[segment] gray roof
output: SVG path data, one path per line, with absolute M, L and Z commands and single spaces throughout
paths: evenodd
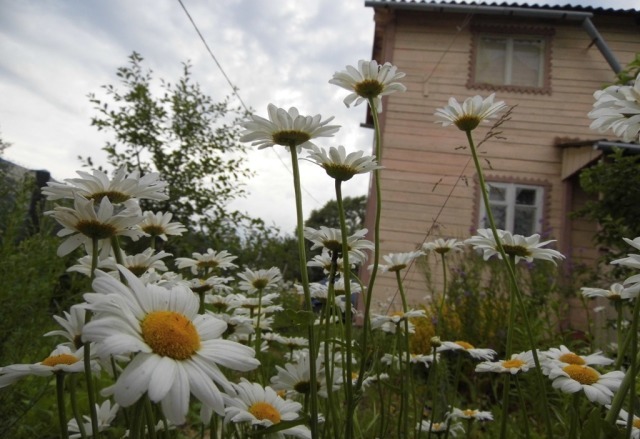
M 640 0 L 548 0 L 530 1 L 522 0 L 500 1 L 447 0 L 366 0 L 368 6 L 382 5 L 403 4 L 431 4 L 481 6 L 510 7 L 520 7 L 563 10 L 569 10 L 591 12 L 640 12 Z

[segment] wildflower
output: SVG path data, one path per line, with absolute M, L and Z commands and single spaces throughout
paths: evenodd
M 400 328 L 401 331 L 404 330 L 402 322 L 409 319 L 409 333 L 413 333 L 415 330 L 415 326 L 410 321 L 413 318 L 425 318 L 426 316 L 424 310 L 410 310 L 406 312 L 401 311 L 397 311 L 389 315 L 385 315 L 373 314 L 371 321 L 371 328 L 374 329 L 380 328 L 384 331 L 390 333 L 395 334 L 397 328 Z
M 615 371 L 603 374 L 588 366 L 576 364 L 561 364 L 552 368 L 549 372 L 549 378 L 553 380 L 552 386 L 566 393 L 575 393 L 583 390 L 590 401 L 604 405 L 610 403 L 614 392 L 619 388 L 625 373 L 619 371 Z
M 179 269 L 190 268 L 193 275 L 198 275 L 199 270 L 207 273 L 211 270 L 216 269 L 222 269 L 235 268 L 238 266 L 232 263 L 232 261 L 237 258 L 225 250 L 217 252 L 210 248 L 203 254 L 196 252 L 192 253 L 192 258 L 180 257 L 176 259 L 177 266 Z
M 640 417 L 633 415 L 632 420 L 631 439 L 640 439 Z M 629 417 L 628 412 L 623 409 L 621 409 L 618 415 L 619 419 L 616 422 L 616 424 L 626 429 Z
M 441 346 L 436 349 L 436 352 L 457 351 L 463 351 L 469 354 L 473 358 L 486 361 L 492 359 L 497 353 L 493 349 L 476 348 L 468 342 L 462 341 L 442 341 Z
M 173 214 L 169 212 L 165 213 L 160 212 L 156 213 L 149 211 L 145 211 L 143 214 L 143 220 L 138 225 L 138 227 L 144 236 L 153 237 L 158 237 L 167 242 L 168 235 L 175 236 L 181 235 L 188 230 L 179 222 L 171 222 Z
M 462 419 L 482 421 L 492 421 L 493 417 L 492 413 L 488 411 L 481 411 L 477 409 L 468 409 L 462 410 L 458 408 L 453 408 L 453 409 L 449 416 L 455 420 Z
M 102 405 L 95 404 L 96 408 L 98 424 L 98 431 L 101 432 L 108 428 L 111 424 L 111 423 L 115 418 L 119 409 L 119 405 L 115 404 L 111 406 L 111 400 L 105 400 Z M 70 434 L 68 439 L 77 439 L 81 437 L 80 428 L 76 419 L 71 419 L 67 425 Z M 83 424 L 85 432 L 91 436 L 92 428 L 92 422 L 90 417 L 85 415 L 83 418 L 85 422 Z
M 271 386 L 275 391 L 283 390 L 289 393 L 308 395 L 311 390 L 310 381 L 310 359 L 307 351 L 306 355 L 301 355 L 296 363 L 287 363 L 284 368 L 276 365 L 277 374 L 271 378 Z M 326 374 L 321 359 L 317 359 L 316 366 L 318 393 L 321 397 L 327 397 L 327 388 L 328 386 Z M 335 379 L 341 375 L 340 369 L 336 369 L 333 373 L 334 382 L 331 389 L 337 390 L 339 386 L 335 383 Z
M 224 295 L 216 294 L 206 294 L 205 297 L 205 303 L 209 304 L 215 311 L 219 313 L 223 313 L 230 309 L 234 309 L 240 306 L 239 299 L 235 294 Z
M 493 118 L 507 107 L 503 101 L 494 102 L 495 92 L 485 99 L 478 95 L 471 98 L 467 98 L 461 106 L 455 98 L 451 97 L 446 107 L 437 109 L 435 114 L 437 123 L 441 123 L 444 127 L 454 124 L 461 130 L 469 132 L 476 128 L 483 121 Z
M 114 207 L 107 196 L 101 199 L 97 212 L 94 208 L 94 201 L 77 195 L 74 200 L 74 208 L 57 206 L 51 211 L 45 213 L 60 223 L 64 228 L 59 231 L 57 235 L 61 237 L 67 236 L 57 250 L 58 256 L 64 256 L 70 253 L 78 247 L 84 244 L 88 251 L 91 247 L 94 239 L 98 240 L 101 247 L 101 256 L 104 258 L 108 256 L 111 248 L 111 238 L 118 236 L 124 236 L 135 237 L 140 233 L 132 228 L 140 222 L 141 218 L 139 208 L 136 202 L 132 200 L 125 202 L 125 208 L 114 215 Z
M 564 259 L 564 256 L 556 250 L 544 248 L 541 248 L 555 240 L 540 242 L 540 235 L 536 234 L 526 237 L 508 232 L 503 230 L 498 230 L 498 235 L 503 248 L 507 256 L 514 257 L 517 264 L 521 259 L 531 263 L 534 259 L 547 260 L 555 263 L 554 259 Z M 496 242 L 491 229 L 477 229 L 478 235 L 471 237 L 464 242 L 471 245 L 476 249 L 483 251 L 485 261 L 494 255 L 500 255 Z
M 317 230 L 307 226 L 304 230 L 305 238 L 313 242 L 312 249 L 322 248 L 327 250 L 332 253 L 342 254 L 342 232 L 338 229 L 322 226 Z M 374 246 L 371 241 L 364 239 L 368 230 L 362 229 L 357 231 L 352 235 L 347 238 L 347 243 L 350 261 L 357 264 L 365 261 L 367 256 L 364 250 L 372 250 Z
M 327 174 L 336 180 L 343 181 L 350 180 L 354 175 L 366 173 L 382 168 L 377 162 L 375 156 L 364 156 L 364 151 L 358 151 L 346 154 L 345 147 L 341 145 L 336 148 L 332 146 L 328 152 L 312 144 L 308 158 L 315 163 L 324 168 Z
M 64 311 L 64 317 L 56 316 L 52 316 L 60 326 L 62 326 L 63 330 L 54 330 L 46 333 L 44 336 L 52 336 L 56 335 L 61 336 L 67 339 L 68 343 L 62 344 L 75 351 L 83 345 L 81 338 L 82 330 L 84 326 L 86 309 L 81 305 L 76 304 L 72 306 L 68 312 Z
M 365 101 L 370 99 L 374 101 L 376 110 L 382 113 L 382 97 L 398 91 L 402 92 L 406 91 L 406 87 L 402 84 L 396 81 L 406 76 L 405 73 L 397 72 L 397 67 L 387 63 L 380 65 L 374 60 L 369 61 L 363 60 L 358 61 L 358 68 L 348 65 L 344 71 L 334 73 L 333 78 L 328 82 L 353 92 L 344 99 L 344 104 L 348 107 L 355 101 L 356 106 Z
M 448 434 L 452 437 L 456 437 L 460 434 L 464 434 L 464 429 L 463 425 L 459 422 L 452 422 L 448 420 L 441 422 L 432 422 L 428 420 L 423 420 L 417 424 L 416 431 L 428 433 L 438 436 Z
M 208 277 L 205 279 L 195 278 L 190 280 L 188 284 L 189 287 L 193 292 L 198 293 L 212 291 L 217 294 L 233 292 L 233 288 L 226 284 L 234 278 L 229 277 L 222 277 L 214 275 Z M 205 303 L 214 303 L 208 301 L 209 299 L 205 298 Z
M 268 108 L 268 119 L 255 115 L 250 116 L 250 120 L 243 123 L 244 130 L 241 134 L 240 142 L 251 142 L 260 149 L 277 145 L 300 148 L 312 145 L 310 140 L 319 137 L 332 137 L 339 129 L 338 125 L 327 125 L 334 117 L 322 121 L 320 115 L 310 116 L 302 116 L 295 107 L 291 107 L 288 111 L 269 103 Z
M 431 242 L 426 243 L 422 245 L 422 251 L 426 253 L 427 252 L 433 251 L 439 254 L 443 255 L 450 252 L 460 252 L 464 247 L 464 242 L 460 241 L 456 239 L 445 239 L 439 238 Z
M 49 182 L 47 187 L 43 189 L 43 194 L 47 196 L 49 200 L 56 200 L 66 198 L 73 199 L 77 196 L 100 203 L 103 198 L 108 198 L 112 204 L 119 204 L 134 198 L 140 199 L 165 200 L 169 199 L 164 190 L 169 184 L 160 180 L 159 174 L 154 172 L 148 173 L 141 177 L 138 170 L 127 175 L 125 167 L 120 167 L 115 173 L 111 180 L 104 171 L 94 170 L 92 174 L 81 171 L 77 171 L 78 176 L 83 177 L 64 180 L 69 184 L 63 184 L 55 182 Z
M 233 391 L 225 399 L 226 406 L 225 413 L 225 422 L 243 423 L 248 422 L 252 427 L 264 428 L 278 424 L 283 421 L 291 421 L 297 419 L 302 408 L 301 403 L 282 399 L 272 387 L 263 387 L 259 384 L 250 382 L 243 378 L 239 384 L 233 386 Z M 274 432 L 272 437 L 285 439 L 285 435 L 311 439 L 311 433 L 307 427 L 299 425 Z
M 476 372 L 510 373 L 514 375 L 520 372 L 526 372 L 530 369 L 535 368 L 535 364 L 532 351 L 527 351 L 516 354 L 512 354 L 510 360 L 503 360 L 495 362 L 487 361 L 478 364 L 475 369 Z
M 569 364 L 580 365 L 596 365 L 601 366 L 613 364 L 614 360 L 602 355 L 601 351 L 596 352 L 588 355 L 581 355 L 569 350 L 566 346 L 562 345 L 558 348 L 550 348 L 549 350 L 542 352 L 544 359 L 542 363 L 543 374 L 548 375 L 551 369 L 555 367 L 562 367 Z
M 165 415 L 173 424 L 183 424 L 188 409 L 190 393 L 220 414 L 225 413 L 222 396 L 216 384 L 227 391 L 232 390 L 231 384 L 219 369 L 220 365 L 232 370 L 245 371 L 253 369 L 260 363 L 254 358 L 254 350 L 235 342 L 221 339 L 227 327 L 226 323 L 210 314 L 198 314 L 199 302 L 198 297 L 182 285 L 169 289 L 153 285 L 145 285 L 128 270 L 121 268 L 121 272 L 127 282 L 127 287 L 112 277 L 99 273 L 92 286 L 97 293 L 88 293 L 84 296 L 89 308 L 96 313 L 96 317 L 84 327 L 83 341 L 95 341 L 97 354 L 101 356 L 136 353 L 111 389 L 117 403 L 124 407 L 130 406 L 146 393 L 153 402 L 161 402 Z
M 227 324 L 227 328 L 223 334 L 223 338 L 237 342 L 244 339 L 248 338 L 248 335 L 255 333 L 253 319 L 246 316 L 238 315 L 231 315 L 224 313 L 212 314 L 222 320 Z M 210 314 L 210 311 L 206 312 Z
M 282 281 L 282 277 L 280 271 L 277 267 L 272 267 L 267 270 L 263 269 L 254 271 L 246 268 L 243 273 L 238 274 L 238 277 L 242 279 L 239 283 L 239 288 L 249 294 L 253 294 L 261 290 L 266 290 L 274 287 L 278 285 L 278 283 Z
M 613 131 L 615 135 L 622 137 L 625 142 L 638 141 L 640 130 L 640 74 L 636 78 L 633 86 L 621 85 L 610 86 L 603 90 L 599 90 L 594 93 L 594 97 L 596 101 L 593 105 L 593 110 L 588 114 L 589 118 L 594 119 L 589 128 L 602 132 L 609 130 Z
M 382 272 L 397 272 L 408 267 L 412 263 L 414 259 L 424 255 L 423 251 L 412 251 L 414 252 L 398 253 L 391 253 L 383 256 L 384 261 L 389 265 L 381 265 L 379 266 Z
M 603 297 L 607 299 L 612 302 L 620 301 L 624 298 L 627 298 L 625 293 L 625 289 L 623 285 L 618 283 L 612 283 L 609 289 L 593 288 L 582 287 L 581 292 L 584 297 L 591 298 Z
M 432 363 L 434 359 L 432 355 L 417 354 L 411 353 L 410 356 L 410 363 L 415 364 L 422 363 L 425 367 L 429 367 L 430 363 Z M 385 353 L 380 361 L 384 364 L 389 365 L 397 365 L 401 361 L 405 361 L 405 355 L 402 353 L 400 357 L 392 354 Z
M 50 376 L 56 373 L 79 373 L 84 372 L 84 362 L 83 364 L 84 351 L 83 346 L 76 350 L 72 350 L 67 346 L 59 345 L 49 356 L 40 362 L 33 364 L 18 364 L 2 367 L 0 369 L 0 388 L 10 385 L 22 378 L 30 375 L 43 376 Z M 97 370 L 97 363 L 92 362 L 92 368 Z

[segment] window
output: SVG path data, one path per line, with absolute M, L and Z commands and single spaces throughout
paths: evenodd
M 509 231 L 513 233 L 528 236 L 541 231 L 543 207 L 544 186 L 539 186 L 511 183 L 487 182 L 489 193 L 489 201 L 497 228 Z M 488 228 L 489 224 L 483 202 L 480 205 L 479 228 Z
M 553 31 L 542 29 L 538 31 L 529 29 L 523 30 L 508 27 L 500 28 L 478 27 L 474 27 L 471 63 L 471 72 L 468 85 L 471 88 L 481 88 L 514 91 L 546 93 L 550 92 L 550 35 Z

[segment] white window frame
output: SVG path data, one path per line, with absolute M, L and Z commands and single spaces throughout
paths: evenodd
M 543 212 L 545 191 L 545 186 L 516 183 L 490 181 L 486 183 L 489 189 L 491 186 L 505 190 L 505 202 L 489 200 L 491 205 L 502 206 L 506 206 L 505 225 L 504 229 L 513 233 L 515 229 L 515 221 L 516 199 L 517 189 L 531 189 L 535 190 L 535 201 L 533 207 L 535 208 L 534 229 L 531 233 L 541 233 L 542 229 Z M 480 195 L 481 199 L 479 213 L 478 222 L 479 228 L 488 228 L 489 226 L 486 216 L 486 210 L 482 196 Z

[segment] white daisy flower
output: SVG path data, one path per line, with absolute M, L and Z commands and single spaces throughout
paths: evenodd
M 270 307 L 275 305 L 274 300 L 278 299 L 281 296 L 277 293 L 267 293 L 269 294 L 264 294 L 260 301 L 258 297 L 250 298 L 240 294 L 235 295 L 235 301 L 231 304 L 232 308 L 237 310 L 242 309 L 249 311 L 253 310 L 256 311 L 260 306 L 264 311 Z
M 150 211 L 145 211 L 143 214 L 143 219 L 138 225 L 138 227 L 144 236 L 151 237 L 158 237 L 165 241 L 168 241 L 168 235 L 175 236 L 179 236 L 188 230 L 179 222 L 171 222 L 173 214 L 169 212 L 165 213 L 159 212 L 155 213 Z
M 364 151 L 358 151 L 347 154 L 345 148 L 341 145 L 337 148 L 331 147 L 328 152 L 324 149 L 320 148 L 313 144 L 307 159 L 309 159 L 325 169 L 326 173 L 335 180 L 344 181 L 350 180 L 354 175 L 366 173 L 382 168 L 377 162 L 375 156 L 364 156 Z
M 208 311 L 205 312 L 212 314 L 227 323 L 227 328 L 223 334 L 223 338 L 234 341 L 240 341 L 249 338 L 247 337 L 255 332 L 253 319 L 249 317 L 240 315 L 231 315 L 224 313 L 219 313 L 215 314 Z
M 84 327 L 86 310 L 83 305 L 76 304 L 76 305 L 71 306 L 69 312 L 63 311 L 64 317 L 54 315 L 53 317 L 56 321 L 64 329 L 50 331 L 44 334 L 44 336 L 61 336 L 67 339 L 68 343 L 62 344 L 73 350 L 79 349 L 83 344 L 81 338 L 83 327 Z
M 550 348 L 549 350 L 542 352 L 544 360 L 542 363 L 542 370 L 545 375 L 548 375 L 551 369 L 555 367 L 562 367 L 571 364 L 577 365 L 600 366 L 606 366 L 614 363 L 614 360 L 602 355 L 601 351 L 596 352 L 588 355 L 581 355 L 569 350 L 566 346 L 562 345 L 558 348 Z
M 620 371 L 615 371 L 603 374 L 588 366 L 584 365 L 573 364 L 563 365 L 552 368 L 549 372 L 549 378 L 553 380 L 552 386 L 566 393 L 575 393 L 583 390 L 590 401 L 598 403 L 602 405 L 610 404 L 614 393 L 619 387 L 624 377 L 624 373 Z
M 610 130 L 616 135 L 622 138 L 625 142 L 638 141 L 640 130 L 640 73 L 632 86 L 622 85 L 616 85 L 610 86 L 603 90 L 599 90 L 594 93 L 594 97 L 596 101 L 593 105 L 593 110 L 588 114 L 589 118 L 594 119 L 589 128 L 602 132 Z
M 285 391 L 289 394 L 299 394 L 306 395 L 310 394 L 311 388 L 310 384 L 311 380 L 310 375 L 310 359 L 307 351 L 307 355 L 301 355 L 296 363 L 286 363 L 284 368 L 276 365 L 277 374 L 270 379 L 271 387 L 277 391 Z M 318 390 L 318 395 L 325 398 L 327 397 L 327 379 L 322 361 L 319 358 L 316 362 L 316 370 Z M 335 369 L 333 376 L 334 377 L 333 390 L 338 390 L 339 386 L 335 381 L 341 374 L 341 369 Z
M 266 428 L 284 421 L 292 421 L 298 419 L 302 407 L 301 403 L 282 399 L 272 387 L 263 387 L 257 383 L 251 383 L 243 378 L 240 383 L 234 386 L 234 390 L 225 399 L 226 406 L 225 413 L 225 422 L 246 423 L 258 428 Z M 271 437 L 281 439 L 290 436 L 311 439 L 311 431 L 305 426 L 300 425 L 275 432 Z
M 483 411 L 476 409 L 465 409 L 453 408 L 452 412 L 449 415 L 450 418 L 456 420 L 462 419 L 482 421 L 492 421 L 493 417 L 492 413 L 488 411 Z
M 81 171 L 76 171 L 81 178 L 66 179 L 67 184 L 49 182 L 47 187 L 43 189 L 43 194 L 47 196 L 49 200 L 68 198 L 73 199 L 78 195 L 91 200 L 95 200 L 97 205 L 105 197 L 109 199 L 112 204 L 118 204 L 134 198 L 140 199 L 165 200 L 169 198 L 164 191 L 168 184 L 160 179 L 159 174 L 154 172 L 148 173 L 141 177 L 138 170 L 128 174 L 125 168 L 121 167 L 115 173 L 111 180 L 104 171 L 94 170 L 92 174 Z
M 92 276 L 91 275 L 92 261 L 92 255 L 86 255 L 77 260 L 77 264 L 76 264 L 68 268 L 66 271 L 71 272 L 75 272 L 80 273 L 88 277 Z M 114 277 L 118 277 L 117 267 L 117 263 L 113 257 L 107 257 L 103 259 L 99 259 L 97 264 L 96 269 L 106 272 Z
M 432 422 L 428 420 L 423 420 L 417 424 L 416 429 L 417 431 L 431 434 L 437 436 L 445 435 L 448 431 L 449 436 L 456 438 L 459 434 L 463 434 L 465 431 L 463 425 L 459 422 L 452 422 L 448 421 L 438 422 Z
M 114 212 L 114 206 L 107 197 L 102 198 L 96 211 L 94 207 L 94 201 L 77 195 L 74 200 L 74 208 L 57 206 L 51 211 L 45 212 L 45 214 L 51 216 L 64 227 L 56 234 L 61 237 L 67 237 L 58 248 L 57 252 L 58 256 L 65 256 L 81 245 L 85 245 L 87 253 L 91 253 L 92 239 L 97 239 L 101 248 L 101 257 L 105 258 L 109 255 L 111 248 L 111 238 L 117 236 L 124 236 L 135 237 L 140 233 L 132 228 L 141 221 L 140 211 L 136 202 L 132 200 L 125 202 L 125 208 L 116 214 Z
M 225 250 L 217 252 L 210 248 L 203 254 L 196 252 L 192 253 L 192 258 L 180 257 L 175 259 L 178 269 L 190 268 L 192 275 L 198 275 L 200 270 L 201 271 L 206 274 L 212 270 L 220 269 L 237 268 L 237 266 L 231 262 L 237 258 Z
M 421 251 L 412 251 L 414 252 L 398 253 L 391 253 L 383 256 L 383 258 L 386 263 L 385 265 L 382 264 L 378 266 L 382 272 L 397 272 L 408 267 L 415 259 L 425 254 Z M 371 269 L 372 265 L 368 268 Z
M 80 373 L 84 372 L 84 347 L 72 351 L 68 346 L 63 345 L 59 345 L 49 356 L 40 362 L 33 364 L 16 364 L 3 367 L 0 367 L 0 388 L 10 385 L 22 378 L 30 375 L 41 376 L 50 376 L 58 372 L 73 373 Z M 97 371 L 97 363 L 92 361 L 92 369 Z
M 452 97 L 448 100 L 448 105 L 443 108 L 437 109 L 435 113 L 436 123 L 440 123 L 445 127 L 453 124 L 463 131 L 471 131 L 477 127 L 483 121 L 494 118 L 501 112 L 507 108 L 506 104 L 502 100 L 494 103 L 495 93 L 493 93 L 485 99 L 478 95 L 466 99 L 461 106 L 456 99 Z
M 309 240 L 313 243 L 312 250 L 319 248 L 325 249 L 332 253 L 342 254 L 342 235 L 340 230 L 338 229 L 321 226 L 320 229 L 314 229 L 310 227 L 305 227 L 304 232 L 305 238 Z M 368 231 L 367 229 L 362 229 L 357 231 L 352 235 L 347 238 L 347 244 L 349 252 L 349 257 L 350 263 L 359 264 L 367 260 L 367 256 L 364 250 L 371 250 L 375 247 L 371 241 L 364 239 Z
M 226 295 L 214 294 L 205 294 L 205 302 L 209 305 L 218 313 L 224 313 L 230 310 L 234 309 L 240 306 L 239 300 L 237 295 L 233 294 Z
M 425 318 L 426 316 L 424 310 L 415 310 L 411 309 L 405 313 L 402 311 L 396 311 L 390 314 L 385 315 L 373 314 L 371 320 L 371 329 L 376 329 L 380 328 L 382 331 L 393 334 L 398 330 L 402 332 L 404 331 L 404 320 L 408 321 L 408 327 L 409 333 L 415 333 L 415 325 L 409 320 L 413 318 Z
M 213 275 L 205 279 L 195 278 L 188 281 L 188 286 L 193 292 L 198 293 L 207 292 L 212 291 L 217 294 L 226 294 L 231 292 L 234 289 L 226 284 L 234 279 L 230 277 L 224 277 Z M 209 302 L 205 295 L 205 303 L 213 303 L 213 301 Z
M 243 273 L 239 273 L 238 276 L 241 280 L 238 285 L 239 289 L 247 292 L 247 294 L 254 294 L 259 291 L 263 291 L 278 286 L 282 279 L 280 271 L 277 267 L 272 267 L 268 269 L 251 270 L 247 268 Z
M 422 363 L 425 367 L 429 367 L 434 360 L 433 355 L 416 354 L 412 353 L 410 355 L 410 363 L 415 364 Z M 385 353 L 380 360 L 383 364 L 397 366 L 400 361 L 406 361 L 405 354 L 402 354 L 401 356 Z M 437 362 L 438 355 L 436 359 Z
M 581 290 L 582 295 L 587 298 L 593 298 L 602 297 L 607 299 L 613 302 L 621 300 L 627 296 L 625 291 L 625 287 L 619 283 L 612 283 L 609 289 L 595 288 L 582 287 Z
M 148 248 L 141 253 L 134 255 L 125 255 L 123 259 L 125 267 L 137 276 L 139 277 L 148 271 L 158 271 L 163 272 L 169 270 L 162 259 L 173 255 L 162 250 L 156 253 L 152 248 Z
M 465 243 L 456 239 L 445 239 L 439 238 L 435 240 L 427 243 L 422 244 L 422 251 L 426 253 L 431 252 L 435 252 L 442 255 L 446 254 L 450 252 L 459 252 L 463 250 Z
M 397 67 L 387 63 L 380 65 L 374 60 L 369 61 L 363 60 L 359 60 L 357 69 L 351 65 L 346 66 L 346 70 L 334 73 L 333 78 L 328 82 L 353 92 L 344 99 L 345 106 L 349 107 L 355 100 L 355 106 L 369 99 L 373 100 L 378 113 L 382 112 L 382 96 L 388 95 L 395 92 L 402 92 L 406 91 L 406 87 L 402 84 L 396 81 L 406 76 L 405 73 L 397 72 Z
M 505 373 L 510 373 L 514 375 L 520 372 L 526 372 L 530 369 L 535 368 L 535 363 L 532 351 L 521 352 L 523 353 L 512 354 L 509 360 L 503 360 L 494 362 L 490 361 L 485 361 L 476 365 L 475 372 L 482 373 L 482 372 Z
M 319 137 L 332 137 L 341 127 L 327 124 L 332 121 L 333 117 L 322 121 L 320 115 L 310 116 L 301 116 L 297 108 L 291 107 L 288 111 L 269 103 L 268 108 L 268 119 L 255 115 L 250 116 L 250 120 L 243 123 L 244 130 L 241 134 L 240 142 L 251 142 L 260 149 L 277 145 L 288 147 L 296 146 L 298 150 L 313 144 L 309 140 Z
M 555 259 L 564 259 L 564 256 L 556 250 L 545 248 L 542 247 L 556 240 L 551 240 L 540 242 L 540 235 L 536 234 L 526 237 L 508 232 L 503 230 L 498 230 L 498 235 L 503 248 L 507 256 L 515 257 L 516 264 L 522 259 L 530 263 L 535 259 L 546 260 L 555 263 Z M 484 256 L 484 260 L 488 260 L 491 256 L 497 255 L 501 257 L 494 237 L 491 229 L 477 229 L 478 235 L 471 237 L 464 242 L 474 247 L 475 249 L 483 251 Z
M 472 358 L 485 361 L 491 360 L 498 354 L 492 349 L 480 348 L 476 348 L 468 342 L 464 341 L 442 341 L 440 346 L 436 348 L 436 352 L 457 351 L 462 351 L 468 353 Z
M 226 323 L 210 314 L 198 314 L 199 300 L 189 289 L 180 286 L 168 289 L 153 285 L 145 285 L 127 269 L 120 268 L 128 286 L 109 276 L 99 273 L 93 283 L 94 292 L 83 295 L 90 309 L 97 314 L 85 327 L 83 333 L 83 341 L 96 341 L 97 354 L 101 356 L 125 354 L 136 354 L 112 387 L 116 402 L 124 407 L 130 406 L 146 393 L 152 402 L 161 402 L 164 413 L 171 422 L 178 425 L 183 423 L 188 410 L 190 393 L 219 414 L 224 414 L 224 405 L 221 393 L 216 384 L 226 391 L 232 390 L 231 384 L 218 367 L 223 366 L 232 370 L 245 371 L 254 369 L 259 363 L 254 357 L 254 350 L 235 342 L 221 339 L 227 327 Z
M 631 439 L 640 439 L 640 417 L 633 415 L 632 420 Z M 629 417 L 628 412 L 623 409 L 621 409 L 618 415 L 619 419 L 615 423 L 625 429 L 627 428 Z
M 105 400 L 102 405 L 96 404 L 96 408 L 98 424 L 98 432 L 101 432 L 107 429 L 111 424 L 115 418 L 119 409 L 119 405 L 117 403 L 111 406 L 111 400 Z M 80 428 L 76 419 L 70 419 L 67 425 L 69 435 L 69 439 L 77 439 L 82 437 Z M 84 430 L 89 437 L 92 437 L 93 428 L 91 417 L 85 415 L 83 418 L 85 422 L 83 422 Z
M 289 336 L 284 336 L 280 334 L 274 334 L 273 341 L 283 345 L 290 349 L 299 349 L 308 346 L 308 341 L 305 337 Z

